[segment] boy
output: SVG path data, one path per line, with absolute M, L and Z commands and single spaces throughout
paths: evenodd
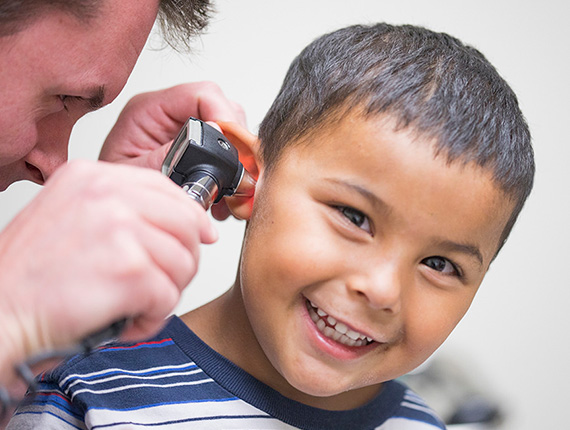
M 448 36 L 417 27 L 381 25 L 348 27 L 317 39 L 294 60 L 281 90 L 260 127 L 259 141 L 235 124 L 219 124 L 238 149 L 245 167 L 258 178 L 255 197 L 227 202 L 234 215 L 248 220 L 238 272 L 234 285 L 221 297 L 179 318 L 174 317 L 156 338 L 134 345 L 109 345 L 86 357 L 76 357 L 41 380 L 41 391 L 30 405 L 19 409 L 8 428 L 180 428 L 433 429 L 445 426 L 417 396 L 394 379 L 414 369 L 439 347 L 467 310 L 489 266 L 508 235 L 532 187 L 534 167 L 529 131 L 512 91 L 480 53 Z

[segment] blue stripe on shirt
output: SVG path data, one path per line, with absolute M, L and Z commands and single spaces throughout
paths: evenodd
M 190 401 L 168 402 L 163 402 L 152 404 L 144 405 L 136 407 L 126 408 L 115 408 L 93 407 L 89 407 L 88 410 L 98 410 L 111 411 L 126 412 L 144 409 L 162 406 L 178 405 L 183 404 L 193 404 L 206 403 L 210 402 L 213 403 L 217 403 L 233 401 L 240 400 L 236 397 L 228 397 L 230 398 L 208 399 L 202 399 Z
M 193 422 L 204 421 L 208 421 L 230 419 L 244 420 L 245 419 L 265 419 L 276 420 L 270 416 L 266 415 L 219 415 L 212 417 L 207 417 L 191 418 L 158 422 L 150 423 L 143 423 L 130 421 L 126 421 L 93 426 L 92 429 L 96 429 L 109 428 L 117 426 L 132 425 L 144 427 L 149 427 Z

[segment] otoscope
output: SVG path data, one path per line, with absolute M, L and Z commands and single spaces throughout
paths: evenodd
M 162 164 L 162 173 L 170 178 L 184 190 L 206 210 L 226 196 L 234 195 L 244 176 L 245 170 L 239 159 L 237 150 L 221 132 L 208 124 L 191 116 L 185 123 L 174 140 Z M 123 318 L 108 327 L 89 336 L 83 340 L 81 344 L 85 350 L 91 350 L 103 341 L 118 337 L 129 320 Z
M 162 165 L 162 173 L 169 177 L 207 210 L 213 203 L 217 203 L 225 196 L 230 196 L 234 195 L 244 175 L 244 169 L 238 157 L 238 151 L 227 139 L 224 135 L 213 127 L 202 121 L 191 117 L 185 123 L 169 150 Z
M 186 191 L 188 195 L 202 205 L 205 210 L 209 209 L 213 203 L 217 203 L 225 196 L 231 196 L 235 194 L 245 172 L 244 168 L 239 159 L 237 150 L 222 133 L 208 124 L 191 116 L 185 123 L 174 140 L 162 164 L 162 173 L 169 177 Z M 83 339 L 81 346 L 86 353 L 103 342 L 119 337 L 129 319 L 121 319 L 110 326 Z
M 237 150 L 222 133 L 208 124 L 191 116 L 185 123 L 174 140 L 163 162 L 161 170 L 163 174 L 169 177 L 185 191 L 206 210 L 226 196 L 234 195 L 246 171 L 239 159 Z M 91 350 L 103 341 L 119 337 L 129 319 L 121 319 L 110 326 L 83 339 L 81 346 L 87 351 Z

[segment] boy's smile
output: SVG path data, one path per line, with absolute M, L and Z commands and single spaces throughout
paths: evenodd
M 364 404 L 377 392 L 381 383 L 411 371 L 438 348 L 466 312 L 498 247 L 498 240 L 513 207 L 492 181 L 489 173 L 471 165 L 448 164 L 443 155 L 435 158 L 429 141 L 416 137 L 408 130 L 395 132 L 393 123 L 377 118 L 366 120 L 354 115 L 320 129 L 298 144 L 290 145 L 270 172 L 262 172 L 257 185 L 256 199 L 245 237 L 239 276 L 234 288 L 222 298 L 233 312 L 217 312 L 225 330 L 223 338 L 211 343 L 214 348 L 259 379 L 291 398 L 327 409 L 346 409 Z

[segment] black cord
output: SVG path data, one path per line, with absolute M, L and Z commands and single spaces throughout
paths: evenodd
M 70 348 L 53 350 L 40 353 L 23 362 L 16 365 L 14 369 L 17 375 L 28 387 L 25 398 L 16 398 L 12 396 L 6 388 L 0 385 L 0 423 L 5 419 L 9 410 L 13 407 L 33 401 L 37 393 L 38 387 L 38 382 L 31 368 L 38 364 L 48 360 L 68 358 L 80 354 L 90 354 L 98 347 L 110 341 L 116 340 L 120 335 L 130 320 L 126 319 L 121 319 L 102 330 L 98 331 L 83 339 L 80 344 Z
M 25 398 L 13 397 L 5 387 L 0 386 L 0 422 L 3 421 L 11 408 L 17 406 L 33 401 L 37 393 L 38 387 L 38 382 L 31 368 L 36 365 L 47 360 L 58 359 L 63 359 L 81 353 L 88 353 L 92 351 L 82 346 L 83 345 L 73 348 L 56 350 L 42 353 L 34 356 L 30 359 L 24 362 L 17 364 L 14 368 L 16 374 L 28 387 Z

